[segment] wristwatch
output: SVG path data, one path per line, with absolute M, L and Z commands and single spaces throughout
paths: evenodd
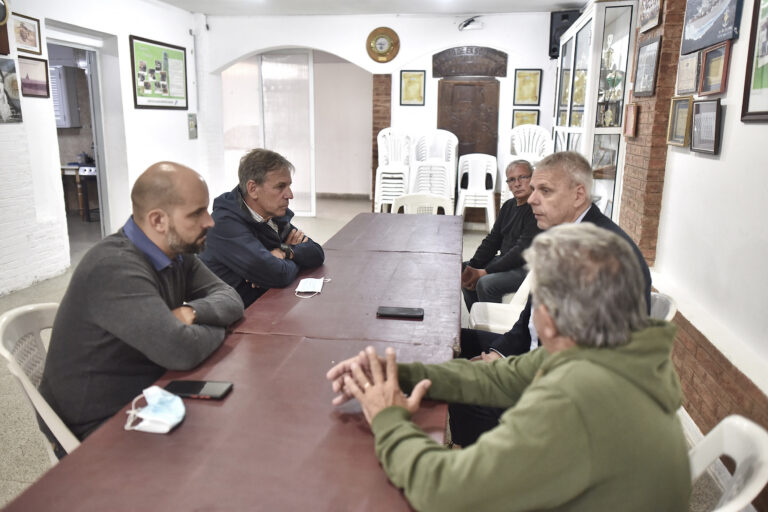
M 285 254 L 286 258 L 291 259 L 293 259 L 294 253 L 294 252 L 291 246 L 285 243 L 281 243 L 280 248 Z

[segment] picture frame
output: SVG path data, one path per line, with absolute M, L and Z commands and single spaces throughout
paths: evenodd
M 638 105 L 635 103 L 627 103 L 625 107 L 624 125 L 623 132 L 623 136 L 631 138 L 636 137 L 637 131 Z
M 737 38 L 739 34 L 739 27 L 743 0 L 687 0 L 681 42 L 681 54 L 686 55 L 695 51 L 709 47 L 726 40 Z
M 666 143 L 673 146 L 687 147 L 690 143 L 693 96 L 679 96 L 672 98 L 670 105 L 670 112 L 669 116 Z
M 639 30 L 641 33 L 649 30 L 655 27 L 660 23 L 662 6 L 663 0 L 640 0 L 638 8 L 639 8 Z
M 513 105 L 518 106 L 540 106 L 542 69 L 515 69 L 515 80 L 513 101 Z
M 42 54 L 40 27 L 39 19 L 13 12 L 9 20 L 10 28 L 10 33 L 15 45 L 17 51 L 40 55 Z
M 539 110 L 533 109 L 513 109 L 513 121 L 512 128 L 523 125 L 528 124 L 539 125 Z
M 699 70 L 700 52 L 696 52 L 686 55 L 679 56 L 676 90 L 678 96 L 693 94 L 697 92 L 699 81 Z
M 692 151 L 715 155 L 719 154 L 721 134 L 721 109 L 720 98 L 716 99 L 693 101 L 692 108 L 691 139 L 690 147 Z
M 655 86 L 657 75 L 659 55 L 661 46 L 661 35 L 642 42 L 638 44 L 638 52 L 635 70 L 634 87 L 634 97 L 649 97 L 655 95 Z
M 186 49 L 184 47 L 156 41 L 133 35 L 129 35 L 133 89 L 134 107 L 138 109 L 161 109 L 188 110 Z
M 701 69 L 698 90 L 698 94 L 702 96 L 724 93 L 726 89 L 731 46 L 731 41 L 728 40 L 701 51 Z
M 19 74 L 21 85 L 21 94 L 26 97 L 31 97 L 46 98 L 50 97 L 48 66 L 47 60 L 29 57 L 19 56 L 18 58 Z
M 425 106 L 425 88 L 426 70 L 402 70 L 400 73 L 400 106 Z
M 749 41 L 741 115 L 742 122 L 768 122 L 768 34 L 765 29 L 768 25 L 768 0 L 754 0 L 754 6 Z
M 20 88 L 14 59 L 10 58 L 0 58 L 0 123 L 19 123 L 23 121 L 20 100 Z

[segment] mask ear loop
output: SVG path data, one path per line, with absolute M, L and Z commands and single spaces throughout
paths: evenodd
M 134 398 L 131 404 L 131 409 L 125 412 L 128 416 L 124 428 L 126 430 L 135 430 L 137 425 L 132 425 L 137 418 L 137 414 L 141 410 L 136 408 L 136 404 L 138 400 L 144 397 L 143 393 Z

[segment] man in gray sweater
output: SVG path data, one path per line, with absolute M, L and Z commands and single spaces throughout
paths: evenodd
M 40 390 L 43 396 L 77 437 L 82 440 L 168 370 L 188 370 L 197 366 L 219 347 L 225 336 L 225 327 L 242 317 L 243 305 L 239 295 L 207 269 L 195 256 L 204 246 L 206 233 L 214 224 L 208 211 L 209 197 L 206 182 L 195 171 L 177 163 L 161 162 L 149 167 L 137 180 L 131 193 L 133 215 L 118 232 L 102 240 L 89 250 L 76 269 L 56 315 Z

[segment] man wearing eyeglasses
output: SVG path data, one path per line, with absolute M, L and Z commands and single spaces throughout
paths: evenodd
M 515 292 L 523 281 L 527 273 L 521 253 L 530 245 L 533 237 L 541 231 L 537 226 L 537 222 L 527 201 L 532 191 L 530 181 L 533 171 L 531 164 L 525 160 L 515 160 L 508 165 L 506 171 L 506 182 L 514 198 L 505 202 L 493 227 L 464 268 L 461 277 L 461 285 L 467 309 L 471 310 L 472 305 L 477 301 L 500 303 L 504 294 Z

